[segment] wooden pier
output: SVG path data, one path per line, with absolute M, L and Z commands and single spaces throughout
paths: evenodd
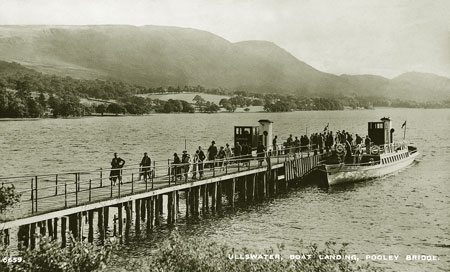
M 2 214 L 0 218 L 0 230 L 2 230 L 3 243 L 9 245 L 12 236 L 16 235 L 19 247 L 36 247 L 37 234 L 60 240 L 63 247 L 68 244 L 69 230 L 75 239 L 87 239 L 88 243 L 95 240 L 104 241 L 110 232 L 123 242 L 129 240 L 132 226 L 136 235 L 151 235 L 153 229 L 164 224 L 174 226 L 181 216 L 187 219 L 222 213 L 225 207 L 234 210 L 236 203 L 249 203 L 273 197 L 300 183 L 304 177 L 314 169 L 327 154 L 314 151 L 290 152 L 285 150 L 282 154 L 267 154 L 265 158 L 234 158 L 227 161 L 213 161 L 204 163 L 204 169 L 202 179 L 194 179 L 192 175 L 194 167 L 187 175 L 183 172 L 189 166 L 168 164 L 159 166 L 154 163 L 147 179 L 142 176 L 142 171 L 139 167 L 122 169 L 122 183 L 117 181 L 116 186 L 109 178 L 109 169 L 35 176 L 0 178 L 0 182 L 5 185 L 12 183 L 22 195 L 20 205 Z M 113 220 L 111 229 L 111 218 L 113 214 Z

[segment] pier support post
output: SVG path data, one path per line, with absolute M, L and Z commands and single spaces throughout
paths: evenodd
M 179 211 L 178 202 L 178 191 L 175 191 L 171 194 L 173 194 L 173 203 L 172 207 L 173 211 L 172 210 L 173 220 L 174 225 L 177 221 L 178 217 L 178 209 Z
M 234 213 L 235 207 L 235 201 L 234 197 L 235 199 L 236 182 L 235 178 L 234 178 L 232 179 L 231 180 L 231 185 L 230 196 L 229 200 L 233 211 Z
M 217 210 L 220 214 L 222 210 L 222 184 L 219 182 L 217 182 L 217 200 L 216 198 L 217 204 Z
M 72 234 L 75 239 L 79 238 L 78 237 L 78 214 L 73 214 L 69 215 L 69 230 Z
M 41 221 L 40 224 L 40 235 L 42 236 L 46 236 L 46 221 Z
M 140 204 L 141 206 L 141 201 L 138 199 L 136 199 L 135 202 L 135 231 L 136 235 L 140 235 L 140 226 L 141 214 L 141 209 Z
M 161 201 L 160 200 L 161 196 L 160 195 L 156 195 L 155 198 L 155 226 L 159 227 L 161 225 L 160 216 L 160 205 Z
M 3 245 L 7 247 L 8 246 L 10 245 L 10 234 L 9 229 L 4 229 L 3 232 Z
M 188 219 L 190 215 L 190 189 L 185 189 L 185 198 L 186 214 L 186 219 Z
M 119 203 L 117 207 L 118 207 L 118 235 L 120 238 L 120 242 L 123 243 L 123 203 Z
M 88 213 L 88 241 L 89 243 L 93 243 L 94 239 L 94 226 L 93 228 L 94 220 L 94 212 L 93 210 L 89 210 Z
M 107 232 L 109 227 L 109 207 L 105 206 L 104 208 L 103 206 L 104 212 L 104 228 L 105 236 Z M 105 237 L 106 239 L 106 236 Z
M 142 199 L 140 203 L 141 207 L 141 211 L 140 213 L 141 217 L 141 221 L 143 221 L 144 223 L 146 216 L 146 200 L 144 199 Z
M 66 229 L 67 221 L 67 217 L 62 217 L 61 220 L 61 246 L 62 248 L 66 247 Z
M 54 218 L 53 221 L 53 231 L 54 229 L 53 235 L 54 233 L 53 239 L 56 240 L 58 239 L 58 220 L 59 220 L 58 218 Z
M 203 217 L 206 213 L 206 197 L 207 187 L 208 186 L 204 185 L 201 187 L 202 201 L 202 207 L 201 209 Z
M 209 202 L 210 186 L 207 184 L 205 184 L 205 213 L 209 213 Z
M 212 213 L 215 214 L 217 209 L 216 196 L 217 198 L 217 182 L 214 182 L 212 185 L 212 198 L 211 205 Z
M 125 232 L 125 240 L 126 244 L 128 242 L 130 237 L 131 220 L 131 207 L 130 202 L 125 202 L 126 221 Z
M 98 219 L 97 225 L 98 225 L 99 234 L 99 238 L 102 244 L 105 238 L 104 221 L 103 208 L 99 208 L 97 211 Z
M 33 249 L 35 248 L 36 244 L 36 223 L 31 223 L 30 226 L 30 248 Z
M 52 219 L 48 219 L 47 221 L 48 235 L 53 241 L 54 234 L 53 236 L 53 221 Z
M 146 199 L 146 209 L 147 213 L 146 230 L 147 236 L 149 236 L 150 235 L 153 228 L 153 206 L 154 204 L 153 197 L 150 197 Z
M 169 192 L 167 195 L 168 198 L 167 203 L 167 223 L 170 227 L 172 224 L 173 220 L 173 216 L 172 211 L 173 211 L 172 207 L 173 203 L 173 196 L 172 192 Z

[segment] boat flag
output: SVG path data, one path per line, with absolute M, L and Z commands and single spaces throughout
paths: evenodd
M 404 128 L 406 125 L 406 119 L 405 121 L 402 125 L 401 128 Z

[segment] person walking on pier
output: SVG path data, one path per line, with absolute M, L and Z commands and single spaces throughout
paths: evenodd
M 117 178 L 122 185 L 122 183 L 121 168 L 124 166 L 125 162 L 126 161 L 116 155 L 118 154 L 116 153 L 114 153 L 114 157 L 111 162 L 110 180 L 113 182 L 113 186 L 117 185 L 116 184 L 116 183 Z
M 139 177 L 139 181 L 142 175 L 143 177 L 144 175 L 144 181 L 147 181 L 148 178 L 150 178 L 151 172 L 151 160 L 149 156 L 148 158 L 147 152 L 145 152 L 140 164 L 141 169 Z

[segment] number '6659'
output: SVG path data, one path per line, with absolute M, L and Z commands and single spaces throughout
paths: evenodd
M 4 257 L 3 259 L 2 257 L 2 262 L 5 263 L 12 263 L 21 262 L 23 261 L 22 257 Z

